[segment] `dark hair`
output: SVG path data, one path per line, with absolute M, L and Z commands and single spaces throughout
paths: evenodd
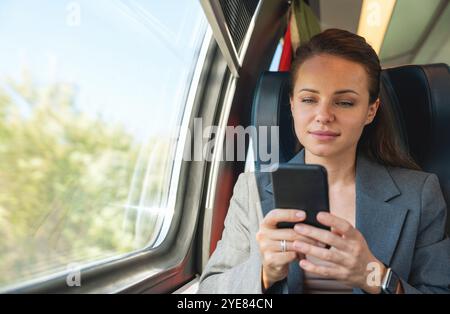
M 328 29 L 314 36 L 307 42 L 299 47 L 296 52 L 294 60 L 291 66 L 290 77 L 290 95 L 292 96 L 298 70 L 305 61 L 315 56 L 322 54 L 328 54 L 346 59 L 361 64 L 365 69 L 368 76 L 369 104 L 373 104 L 378 99 L 380 91 L 380 80 L 381 68 L 379 59 L 376 53 L 364 38 L 348 31 L 337 29 Z M 394 119 L 391 109 L 380 102 L 380 106 L 374 119 L 371 124 L 366 125 L 358 143 L 358 150 L 364 153 L 370 158 L 386 166 L 399 167 L 420 170 L 420 168 L 417 164 L 407 152 L 401 148 L 400 140 L 396 134 L 394 126 Z

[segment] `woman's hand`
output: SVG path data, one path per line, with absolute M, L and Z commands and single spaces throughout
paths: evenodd
M 312 245 L 319 245 L 316 241 L 299 234 L 292 229 L 278 229 L 276 225 L 280 222 L 292 222 L 297 223 L 305 220 L 306 216 L 304 211 L 299 210 L 279 209 L 274 209 L 267 214 L 261 223 L 259 230 L 256 235 L 256 239 L 259 245 L 260 251 L 262 258 L 262 276 L 263 290 L 267 289 L 274 283 L 283 279 L 287 276 L 289 263 L 297 259 L 304 258 L 303 254 L 296 252 L 293 246 L 294 240 L 298 243 L 308 243 Z M 286 252 L 282 251 L 281 241 L 286 240 Z
M 332 232 L 301 223 L 296 225 L 294 229 L 299 235 L 302 235 L 330 245 L 330 249 L 319 247 L 306 243 L 298 242 L 294 242 L 294 247 L 298 252 L 316 257 L 320 259 L 328 262 L 327 265 L 317 265 L 305 259 L 300 260 L 300 266 L 306 271 L 341 281 L 353 287 L 357 287 L 362 289 L 369 293 L 379 293 L 381 282 L 371 286 L 369 278 L 373 276 L 373 266 L 380 271 L 376 278 L 382 279 L 386 270 L 384 265 L 371 253 L 366 241 L 361 233 L 349 223 L 345 220 L 326 212 L 322 212 L 317 215 L 317 220 L 322 224 L 331 228 Z

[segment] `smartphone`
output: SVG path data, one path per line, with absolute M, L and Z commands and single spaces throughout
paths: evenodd
M 311 164 L 293 164 L 283 163 L 275 166 L 271 174 L 275 208 L 286 209 L 300 209 L 306 212 L 306 220 L 302 222 L 323 229 L 331 230 L 330 228 L 319 223 L 316 218 L 317 213 L 321 211 L 329 212 L 329 201 L 327 171 L 323 166 Z M 277 228 L 293 228 L 296 223 L 286 222 L 279 222 Z

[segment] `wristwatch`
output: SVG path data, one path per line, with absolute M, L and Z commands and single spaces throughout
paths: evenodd
M 387 270 L 383 279 L 381 287 L 381 293 L 384 294 L 395 294 L 400 280 L 398 276 L 391 268 L 387 268 Z

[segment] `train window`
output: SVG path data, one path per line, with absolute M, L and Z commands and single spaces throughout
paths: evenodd
M 7 0 L 0 3 L 0 182 L 0 286 L 7 287 L 67 270 L 68 265 L 81 265 L 119 258 L 129 253 L 159 245 L 173 213 L 178 169 L 176 159 L 178 138 L 192 80 L 208 25 L 198 1 L 133 1 L 117 0 L 39 1 Z

